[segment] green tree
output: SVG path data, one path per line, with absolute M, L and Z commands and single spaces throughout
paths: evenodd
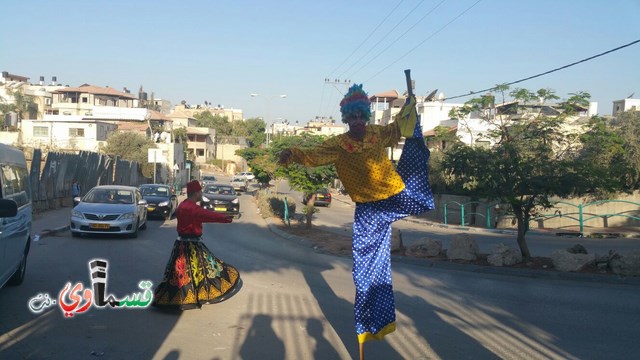
M 271 152 L 262 148 L 255 148 L 252 147 L 243 149 L 236 150 L 236 155 L 243 157 L 251 168 L 252 173 L 256 176 L 256 180 L 261 184 L 261 187 L 266 187 L 273 178 L 277 167 L 276 164 L 277 160 Z
M 626 186 L 630 190 L 635 190 L 640 189 L 640 111 L 629 110 L 618 114 L 611 124 L 614 132 L 621 138 L 624 145 L 624 152 L 622 157 L 627 169 L 627 175 L 625 181 Z
M 136 162 L 141 166 L 143 175 L 147 177 L 152 177 L 154 172 L 154 164 L 148 163 L 148 149 L 155 148 L 153 140 L 139 133 L 131 132 L 127 132 L 115 131 L 107 138 L 107 144 L 102 150 L 107 154 L 117 156 L 123 159 Z
M 203 111 L 193 116 L 197 121 L 195 126 L 201 127 L 205 127 L 215 129 L 217 136 L 232 136 L 232 124 L 229 122 L 227 117 L 223 117 L 218 115 L 214 115 L 209 111 Z
M 629 152 L 633 152 L 633 143 L 628 147 L 625 142 L 624 134 L 620 134 L 620 130 L 610 125 L 608 120 L 595 115 L 584 128 L 584 132 L 579 137 L 582 146 L 579 152 L 579 160 L 577 164 L 581 165 L 580 173 L 589 172 L 593 173 L 592 180 L 589 184 L 591 188 L 588 192 L 599 198 L 605 198 L 620 190 L 629 191 L 633 189 L 638 182 L 638 169 L 628 158 Z M 638 139 L 630 139 L 638 146 Z
M 306 194 L 312 194 L 307 203 L 306 212 L 306 228 L 312 228 L 312 215 L 314 211 L 315 193 L 325 187 L 335 179 L 337 175 L 334 165 L 330 165 L 314 167 L 307 167 L 296 164 L 292 164 L 287 167 L 278 167 L 275 173 L 275 177 L 283 177 L 287 179 L 291 187 Z M 271 145 L 270 150 L 275 161 L 277 156 L 282 150 L 296 146 L 299 147 L 311 147 L 319 145 L 324 141 L 324 137 L 308 134 L 304 134 L 300 136 L 287 136 L 274 141 Z
M 581 195 L 592 189 L 590 185 L 599 171 L 584 172 L 585 169 L 595 170 L 598 165 L 592 164 L 588 167 L 579 163 L 577 153 L 577 137 L 562 128 L 567 114 L 552 118 L 539 113 L 525 120 L 512 121 L 507 117 L 494 115 L 484 110 L 482 120 L 487 123 L 491 129 L 486 136 L 492 140 L 495 145 L 490 148 L 473 147 L 465 145 L 457 145 L 446 152 L 441 164 L 449 185 L 459 193 L 495 200 L 510 205 L 518 224 L 517 242 L 524 258 L 528 259 L 531 255 L 526 242 L 529 221 L 541 209 L 552 207 L 549 199 L 553 196 L 566 197 L 570 195 Z M 466 106 L 486 109 L 487 101 L 481 98 L 470 100 Z M 523 89 L 518 89 L 511 95 L 521 98 L 530 98 L 533 93 Z M 546 98 L 556 96 L 546 88 L 536 93 Z
M 262 119 L 258 118 L 250 118 L 245 121 L 247 132 L 247 139 L 250 147 L 258 147 L 265 143 L 266 139 L 265 128 L 266 130 L 266 124 Z
M 20 120 L 28 118 L 32 119 L 36 119 L 38 115 L 38 105 L 36 104 L 33 96 L 24 94 L 22 89 L 11 90 L 13 89 L 7 89 L 6 92 L 9 97 L 13 97 L 13 101 L 10 103 L 3 98 L 0 104 L 0 111 L 3 115 L 12 112 L 17 113 L 19 121 Z

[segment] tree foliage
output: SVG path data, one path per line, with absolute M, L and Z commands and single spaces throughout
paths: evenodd
M 607 177 L 595 179 L 606 170 L 597 163 L 585 162 L 579 155 L 579 144 L 577 135 L 568 132 L 564 126 L 566 118 L 573 113 L 568 110 L 555 117 L 548 117 L 539 113 L 525 119 L 516 120 L 488 111 L 492 104 L 491 97 L 484 96 L 468 101 L 463 108 L 455 111 L 459 114 L 467 114 L 474 112 L 482 114 L 482 121 L 490 125 L 485 137 L 491 139 L 494 145 L 490 148 L 477 147 L 460 144 L 450 148 L 445 153 L 440 164 L 444 172 L 444 177 L 450 188 L 459 193 L 495 200 L 503 204 L 509 204 L 518 224 L 518 235 L 517 240 L 523 257 L 528 258 L 530 254 L 525 238 L 530 219 L 536 215 L 538 210 L 552 206 L 549 198 L 553 196 L 565 197 L 571 195 L 579 195 L 594 190 L 594 184 L 598 187 L 614 190 L 617 186 L 616 182 L 608 181 Z M 541 102 L 557 98 L 551 89 L 542 89 L 534 93 L 525 89 L 516 89 L 509 94 L 517 100 L 527 102 L 537 97 Z M 589 93 L 580 92 L 573 95 L 565 104 L 584 104 L 584 100 L 588 101 Z
M 102 150 L 107 154 L 117 156 L 122 159 L 136 162 L 140 164 L 144 176 L 149 177 L 153 177 L 153 164 L 148 163 L 148 149 L 156 147 L 152 139 L 151 139 L 142 134 L 133 132 L 125 132 L 115 131 L 107 138 L 107 144 Z
M 337 176 L 334 165 L 330 165 L 314 167 L 308 167 L 296 164 L 292 164 L 287 167 L 278 167 L 275 173 L 275 177 L 282 177 L 286 178 L 293 189 L 312 195 L 307 203 L 306 224 L 307 228 L 311 228 L 312 224 L 312 216 L 314 209 L 315 193 L 330 184 Z M 274 159 L 282 150 L 294 147 L 311 147 L 320 145 L 324 141 L 324 137 L 305 133 L 300 136 L 293 136 L 283 137 L 273 142 L 270 148 Z
M 595 179 L 600 181 L 595 183 L 593 192 L 604 198 L 613 192 L 620 190 L 627 192 L 640 189 L 640 111 L 627 111 L 619 114 L 613 121 L 600 117 L 593 117 L 585 128 L 585 132 L 580 137 L 583 147 L 580 156 L 582 161 L 587 164 L 594 164 L 597 170 L 601 171 L 600 175 Z M 605 178 L 605 185 L 601 184 Z
M 8 96 L 13 97 L 13 101 L 10 103 L 0 97 L 0 113 L 4 115 L 11 112 L 17 113 L 19 119 L 36 119 L 38 114 L 38 105 L 36 104 L 33 96 L 24 94 L 22 89 L 13 90 L 8 88 L 6 90 Z
M 205 111 L 195 115 L 194 117 L 197 121 L 196 125 L 200 127 L 205 127 L 215 129 L 217 136 L 245 137 L 250 147 L 256 147 L 262 145 L 265 141 L 265 131 L 266 125 L 262 119 L 254 118 L 244 120 L 237 120 L 229 122 L 228 117 L 223 117 L 218 115 L 214 115 L 209 111 Z

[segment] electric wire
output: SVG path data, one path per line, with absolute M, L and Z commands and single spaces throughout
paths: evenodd
M 379 28 L 393 13 L 402 3 L 405 0 L 400 0 L 399 2 L 387 15 L 369 34 L 356 48 L 347 58 L 334 69 L 327 75 L 327 79 L 328 78 L 351 58 L 373 35 Z
M 461 17 L 483 0 L 477 0 L 476 2 L 467 8 L 448 22 L 430 35 L 411 49 L 405 53 L 397 59 L 376 73 L 364 82 L 368 82 L 386 70 L 390 67 L 398 62 L 414 51 L 443 30 Z
M 423 4 L 425 0 L 422 0 L 401 19 L 397 22 L 395 26 L 388 31 L 386 33 L 377 43 L 382 43 L 399 25 L 403 23 L 405 19 L 415 12 L 417 8 Z M 344 75 L 356 65 L 369 55 L 379 44 L 374 44 L 369 50 L 350 66 L 345 70 L 343 72 L 339 77 L 344 77 Z M 412 26 L 412 28 L 414 27 L 426 17 L 426 15 Z M 441 4 L 447 0 L 443 0 L 435 7 L 437 8 Z M 369 63 L 377 58 L 377 56 L 369 62 Z M 435 8 L 430 11 L 427 15 L 432 12 Z M 354 73 L 354 74 L 358 72 L 361 68 Z M 390 46 L 394 44 L 393 41 Z
M 458 95 L 450 97 L 444 98 L 443 101 L 457 98 L 469 96 L 494 90 L 498 88 L 498 86 L 511 85 L 523 82 L 532 79 L 546 75 L 560 70 L 565 69 L 584 62 L 589 61 L 594 59 L 605 55 L 622 49 L 633 45 L 640 42 L 640 39 L 604 52 L 569 64 L 560 67 L 541 73 L 518 80 L 502 84 L 489 88 L 475 91 L 471 91 L 467 94 Z

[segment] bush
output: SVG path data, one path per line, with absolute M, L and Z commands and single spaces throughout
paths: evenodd
M 270 190 L 260 190 L 256 192 L 256 201 L 261 213 L 264 218 L 269 217 L 277 217 L 284 220 L 284 196 L 279 196 L 277 197 L 272 194 Z M 296 205 L 295 201 L 287 201 L 289 218 L 294 218 L 295 213 L 296 209 Z

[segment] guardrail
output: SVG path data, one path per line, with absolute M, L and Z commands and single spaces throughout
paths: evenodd
M 553 214 L 542 214 L 530 220 L 538 220 L 542 219 L 546 220 L 558 217 L 562 217 L 571 219 L 577 221 L 579 225 L 579 232 L 583 234 L 584 228 L 584 223 L 595 218 L 601 218 L 605 219 L 618 216 L 636 220 L 640 220 L 639 216 L 628 215 L 624 212 L 601 214 L 585 213 L 585 208 L 592 206 L 610 203 L 623 203 L 635 205 L 640 207 L 640 203 L 623 200 L 603 200 L 582 204 L 575 204 L 559 201 L 554 204 L 563 204 L 577 208 L 577 212 L 573 212 L 564 214 L 556 210 Z
M 454 204 L 459 206 L 460 210 L 461 226 L 465 227 L 465 206 L 468 205 L 477 204 L 479 205 L 484 203 L 477 201 L 473 201 L 465 203 L 461 203 L 454 201 L 444 202 L 444 224 L 447 225 L 448 223 L 448 204 Z M 476 215 L 485 218 L 486 222 L 486 228 L 492 228 L 491 221 L 491 209 L 494 208 L 497 204 L 491 205 L 485 205 L 485 212 L 484 214 L 477 212 L 470 212 L 466 215 Z

